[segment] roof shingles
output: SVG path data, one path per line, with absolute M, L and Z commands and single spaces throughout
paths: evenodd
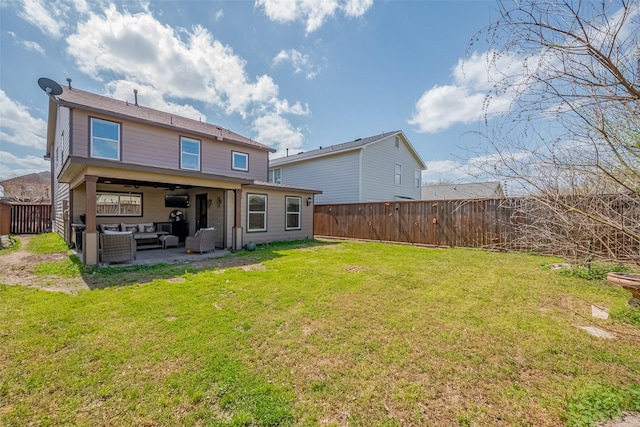
M 62 94 L 58 96 L 58 100 L 61 105 L 72 107 L 79 107 L 98 112 L 125 117 L 135 120 L 191 132 L 217 139 L 222 138 L 229 141 L 251 146 L 260 149 L 275 152 L 273 148 L 250 139 L 222 127 L 207 123 L 187 118 L 135 104 L 106 97 L 77 89 L 70 89 L 65 87 Z

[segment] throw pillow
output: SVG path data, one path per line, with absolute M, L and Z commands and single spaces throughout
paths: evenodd
M 144 232 L 148 233 L 152 233 L 155 232 L 155 227 L 153 226 L 145 226 L 144 228 Z

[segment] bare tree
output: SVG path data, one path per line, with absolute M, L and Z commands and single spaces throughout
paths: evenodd
M 495 154 L 484 168 L 503 179 L 510 179 L 536 199 L 538 208 L 527 207 L 531 220 L 525 221 L 520 234 L 533 247 L 538 240 L 565 252 L 568 243 L 577 257 L 599 254 L 610 258 L 640 261 L 640 45 L 640 2 L 624 0 L 604 1 L 550 1 L 524 0 L 500 2 L 500 19 L 479 34 L 471 44 L 471 48 L 484 37 L 491 47 L 487 54 L 487 63 L 495 80 L 485 104 L 486 130 L 482 132 Z M 490 116 L 505 99 L 510 104 L 507 112 L 496 118 Z
M 3 188 L 4 199 L 14 202 L 33 203 L 50 203 L 50 185 L 48 175 L 43 177 L 43 173 L 35 173 L 27 175 L 13 177 L 5 180 L 0 181 Z

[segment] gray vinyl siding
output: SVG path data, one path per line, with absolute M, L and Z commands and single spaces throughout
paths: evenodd
M 201 172 L 257 180 L 266 181 L 268 172 L 268 153 L 263 150 L 208 138 L 136 122 L 111 118 L 107 115 L 95 114 L 75 109 L 73 120 L 73 131 L 74 135 L 73 148 L 74 155 L 82 157 L 89 157 L 89 148 L 90 116 L 119 123 L 121 127 L 121 162 L 138 165 L 158 167 L 176 170 L 180 169 L 180 137 L 186 137 L 201 141 L 200 152 Z M 249 171 L 232 170 L 232 150 L 249 154 Z
M 362 197 L 361 201 L 387 201 L 394 200 L 400 197 L 406 197 L 417 200 L 421 200 L 421 189 L 413 187 L 414 170 L 422 168 L 401 137 L 400 148 L 395 148 L 395 134 L 385 139 L 368 146 L 362 151 L 362 168 L 363 172 Z M 402 186 L 395 186 L 395 163 L 402 164 Z
M 51 171 L 54 178 L 58 176 L 70 152 L 70 143 L 72 135 L 71 128 L 71 114 L 69 109 L 65 107 L 59 107 L 58 111 L 55 136 L 52 152 L 50 153 L 51 159 Z M 63 207 L 65 202 L 69 203 L 70 191 L 68 184 L 59 183 L 54 179 L 51 191 L 52 193 L 52 217 L 54 221 L 55 232 L 59 233 L 65 240 L 69 240 L 69 230 L 65 230 L 65 215 Z
M 58 107 L 58 113 L 53 153 L 50 153 L 54 172 L 53 176 L 58 176 L 64 164 L 70 153 L 70 142 L 72 137 L 70 121 L 71 117 L 70 110 L 65 107 Z
M 65 236 L 64 223 L 63 200 L 69 200 L 70 189 L 68 184 L 59 183 L 55 182 L 52 189 L 53 197 L 54 202 L 52 207 L 53 209 L 52 216 L 55 222 L 55 232 L 59 233 L 65 240 L 68 240 L 69 236 Z
M 284 190 L 243 189 L 242 214 L 243 240 L 245 244 L 250 242 L 259 243 L 288 240 L 298 240 L 313 237 L 313 205 L 307 206 L 306 201 L 308 197 L 314 197 L 309 193 L 298 193 L 294 191 Z M 247 198 L 248 194 L 267 194 L 267 231 L 261 232 L 247 232 Z M 301 197 L 301 230 L 285 230 L 286 222 L 285 197 Z
M 316 203 L 338 203 L 355 202 L 359 200 L 359 150 L 349 152 L 273 167 L 282 169 L 282 184 L 320 190 L 324 193 L 316 195 Z

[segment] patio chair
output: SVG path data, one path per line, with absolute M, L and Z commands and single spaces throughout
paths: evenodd
M 212 228 L 205 228 L 198 230 L 194 236 L 188 236 L 185 241 L 185 249 L 188 251 L 198 252 L 201 254 L 208 251 L 215 251 L 215 228 L 211 227 Z
M 136 242 L 132 232 L 112 232 L 110 233 L 100 233 L 100 258 L 102 263 L 121 262 L 128 262 L 136 259 Z

